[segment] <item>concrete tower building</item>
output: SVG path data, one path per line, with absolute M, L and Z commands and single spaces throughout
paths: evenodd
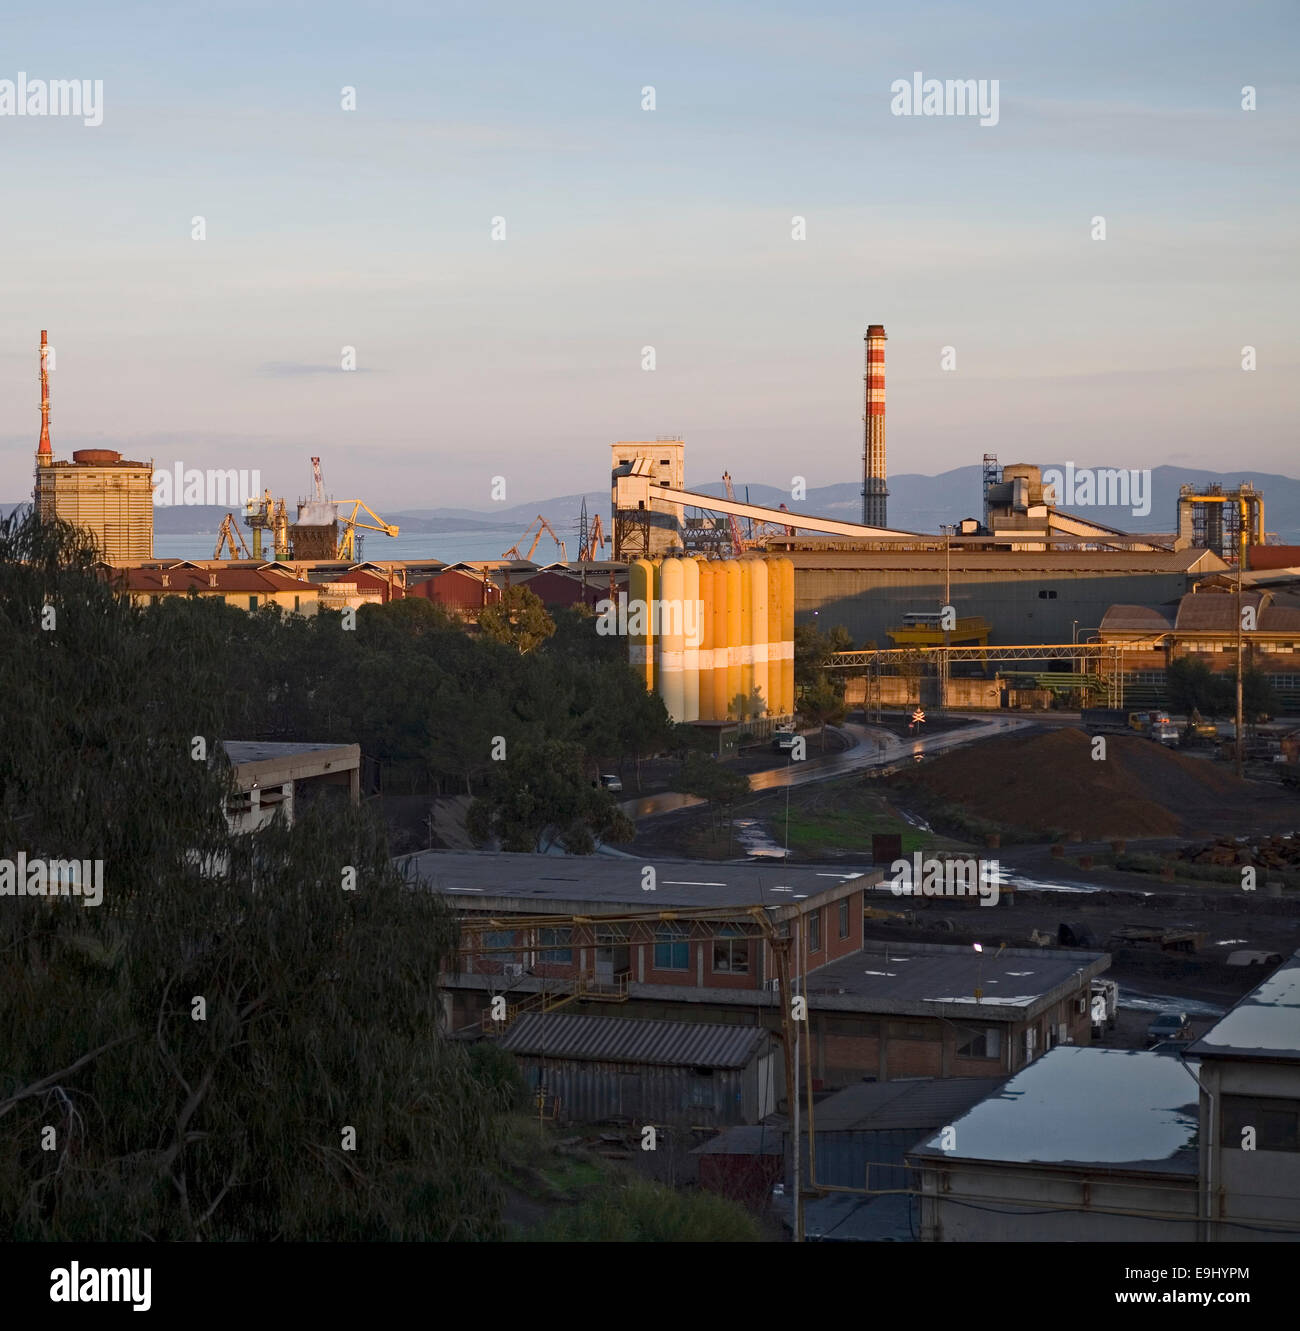
M 866 345 L 864 382 L 865 388 L 863 477 L 863 523 L 870 526 L 887 527 L 887 498 L 886 475 L 884 345 L 887 339 L 883 325 L 868 326 L 865 336 Z
M 71 462 L 55 462 L 49 434 L 50 402 L 47 332 L 42 329 L 40 359 L 41 407 L 41 431 L 36 460 L 34 503 L 37 516 L 44 521 L 59 519 L 77 525 L 93 536 L 104 557 L 109 563 L 126 564 L 151 559 L 153 527 L 153 463 L 123 460 L 119 452 L 100 448 L 74 451 Z

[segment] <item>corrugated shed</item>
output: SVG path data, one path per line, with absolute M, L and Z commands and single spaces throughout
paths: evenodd
M 616 1063 L 632 1063 L 676 1067 L 743 1068 L 772 1037 L 763 1027 L 596 1017 L 559 1013 L 528 1013 L 517 1019 L 500 1043 L 504 1048 L 518 1055 L 539 1055 L 559 1059 L 583 1059 Z
M 754 1121 L 770 1110 L 773 1099 L 774 1057 L 762 1057 L 745 1069 L 695 1068 L 556 1058 L 547 1056 L 520 1055 L 520 1066 L 526 1082 L 533 1090 L 542 1085 L 558 1102 L 557 1111 L 563 1121 L 592 1123 L 613 1119 L 718 1127 Z

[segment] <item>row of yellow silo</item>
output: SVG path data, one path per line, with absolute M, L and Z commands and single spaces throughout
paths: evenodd
M 763 716 L 788 716 L 794 713 L 794 565 L 790 559 L 755 555 L 721 561 L 688 558 L 638 559 L 630 563 L 627 608 L 629 660 L 649 690 L 659 693 L 671 718 L 678 722 L 740 720 Z

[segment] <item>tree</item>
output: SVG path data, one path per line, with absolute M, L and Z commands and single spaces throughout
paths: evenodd
M 752 791 L 748 776 L 728 770 L 711 756 L 695 751 L 685 756 L 677 787 L 682 792 L 705 800 L 709 807 L 713 828 L 716 836 L 719 813 L 728 815 L 736 802 Z
M 488 773 L 486 793 L 471 805 L 467 818 L 467 830 L 478 845 L 495 838 L 506 852 L 533 853 L 555 842 L 572 853 L 587 854 L 594 852 L 596 841 L 617 842 L 631 841 L 635 830 L 610 793 L 591 784 L 584 774 L 582 749 L 571 741 L 553 740 L 518 747 Z
M 1221 690 L 1208 664 L 1196 657 L 1182 657 L 1170 663 L 1166 672 L 1166 692 L 1171 710 L 1190 716 L 1194 710 L 1208 716 L 1215 716 L 1222 701 Z
M 512 647 L 521 654 L 530 652 L 555 632 L 555 625 L 539 597 L 522 586 L 514 585 L 507 588 L 498 602 L 483 609 L 479 614 L 478 623 L 480 630 L 489 637 Z
M 823 675 L 805 691 L 799 701 L 799 711 L 808 723 L 822 728 L 821 749 L 825 750 L 825 726 L 837 724 L 843 720 L 847 710 L 843 695 L 843 686 Z
M 465 1049 L 439 1035 L 438 966 L 455 945 L 455 922 L 437 894 L 413 890 L 392 867 L 382 828 L 363 810 L 303 809 L 293 828 L 278 822 L 250 838 L 230 834 L 222 810 L 232 785 L 217 742 L 240 707 L 229 686 L 247 635 L 281 642 L 276 621 L 196 604 L 139 611 L 114 595 L 77 530 L 20 516 L 0 524 L 0 840 L 7 854 L 101 862 L 103 901 L 93 908 L 74 897 L 0 896 L 0 1233 L 23 1240 L 293 1240 L 494 1238 L 500 1234 L 501 1192 L 492 1171 L 512 1090 L 498 1075 L 477 1071 Z

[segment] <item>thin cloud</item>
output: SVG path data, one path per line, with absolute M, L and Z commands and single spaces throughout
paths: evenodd
M 321 374 L 354 373 L 366 373 L 375 372 L 369 367 L 358 366 L 349 371 L 343 371 L 340 366 L 333 364 L 294 362 L 268 362 L 259 367 L 258 374 L 267 377 L 288 378 Z

